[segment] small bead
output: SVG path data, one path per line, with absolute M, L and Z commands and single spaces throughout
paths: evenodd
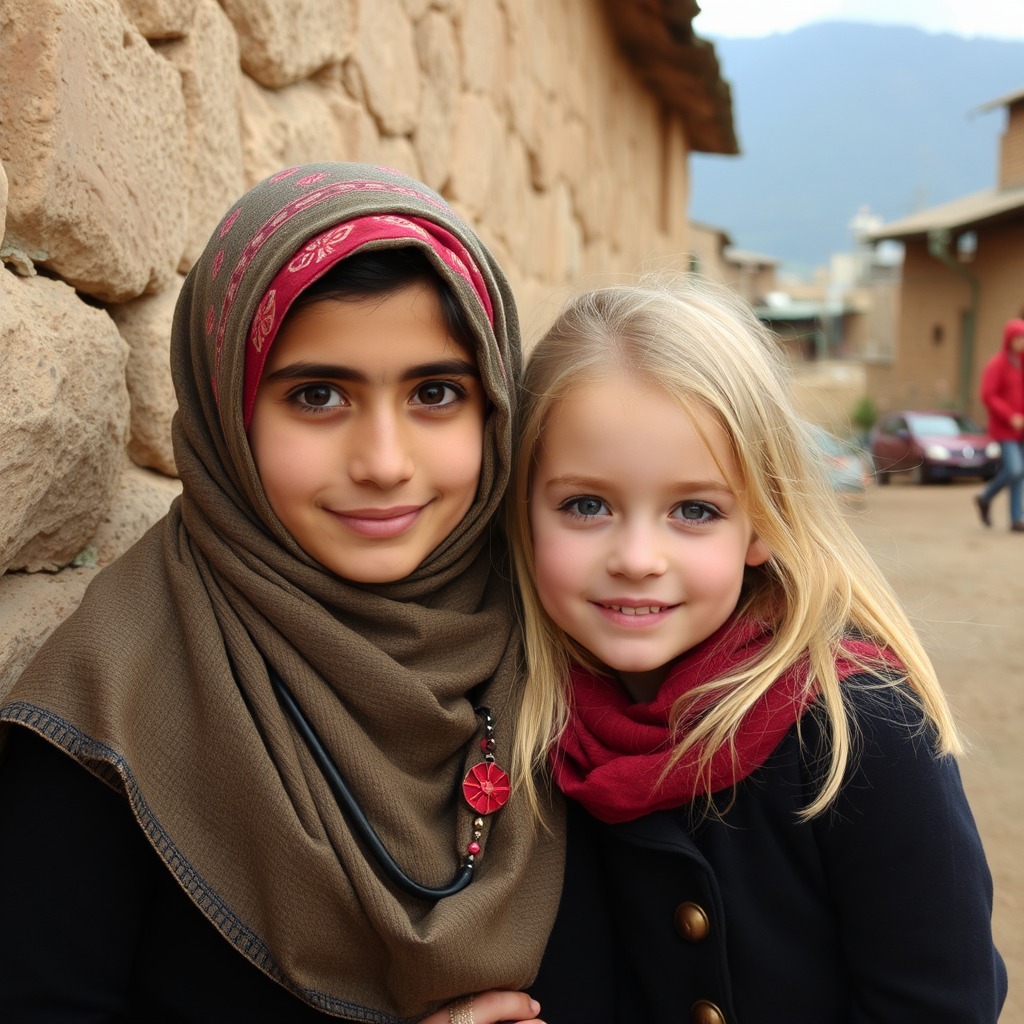
M 473 867 L 476 858 L 472 855 L 468 855 L 466 859 L 468 866 Z
M 474 828 L 478 829 L 482 829 L 484 825 L 484 821 L 482 817 L 478 817 L 474 819 L 473 824 Z
M 496 741 L 491 737 L 485 737 L 481 742 L 481 748 L 484 753 L 493 753 L 496 747 Z
M 479 853 L 481 849 L 480 844 L 474 841 L 469 844 L 468 849 L 469 854 L 474 856 Z
M 482 836 L 482 830 L 474 830 L 472 834 L 474 840 L 479 840 Z

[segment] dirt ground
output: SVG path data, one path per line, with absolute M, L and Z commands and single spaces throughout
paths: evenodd
M 850 505 L 849 516 L 855 531 L 872 553 L 915 620 L 971 747 L 960 767 L 994 877 L 995 895 L 994 928 L 997 945 L 1007 964 L 1011 988 L 1000 1022 L 1010 1024 L 1024 1021 L 1024 697 L 1024 534 L 1009 533 L 1005 491 L 993 503 L 993 529 L 982 527 L 971 498 L 981 489 L 976 482 L 963 481 L 947 485 L 913 486 L 898 477 L 889 486 L 873 488 L 864 500 Z

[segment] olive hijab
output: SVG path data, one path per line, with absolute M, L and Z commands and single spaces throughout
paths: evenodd
M 173 441 L 184 492 L 165 518 L 92 583 L 81 606 L 44 645 L 0 709 L 0 721 L 32 728 L 128 797 L 136 819 L 170 871 L 223 936 L 254 964 L 309 1004 L 341 1017 L 380 1022 L 411 1020 L 464 993 L 495 987 L 523 988 L 533 979 L 556 911 L 562 872 L 561 819 L 556 809 L 538 827 L 517 798 L 486 819 L 473 882 L 458 894 L 430 903 L 398 892 L 350 830 L 322 774 L 271 690 L 267 664 L 280 674 L 347 780 L 363 811 L 395 860 L 416 882 L 437 888 L 450 882 L 473 837 L 475 813 L 462 798 L 462 777 L 483 758 L 478 704 L 492 708 L 498 761 L 508 761 L 520 699 L 520 648 L 502 542 L 492 523 L 507 484 L 520 353 L 517 316 L 508 283 L 490 253 L 434 192 L 394 171 L 360 164 L 326 163 L 288 169 L 257 185 L 228 212 L 184 284 L 174 318 L 171 359 L 179 406 Z M 392 584 L 357 585 L 336 576 L 304 553 L 278 520 L 265 497 L 245 435 L 246 346 L 267 343 L 268 295 L 277 276 L 302 253 L 331 265 L 331 228 L 357 221 L 361 250 L 399 245 L 420 247 L 454 295 L 473 333 L 481 378 L 489 400 L 479 491 L 465 518 L 410 576 Z

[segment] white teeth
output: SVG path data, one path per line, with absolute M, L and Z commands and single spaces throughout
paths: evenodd
M 651 606 L 641 607 L 619 606 L 607 606 L 612 610 L 620 612 L 627 615 L 644 615 L 656 613 L 662 611 L 664 606 Z

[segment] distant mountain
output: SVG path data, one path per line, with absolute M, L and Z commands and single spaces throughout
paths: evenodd
M 725 78 L 731 82 L 736 125 L 743 153 L 739 158 L 693 154 L 691 218 L 724 227 L 741 247 L 778 256 L 792 264 L 810 266 L 827 262 L 830 252 L 851 248 L 847 223 L 863 203 L 890 220 L 995 184 L 999 137 L 1006 123 L 1004 111 L 969 116 L 978 105 L 1024 86 L 1024 43 L 933 34 L 911 28 L 836 22 L 818 24 L 762 38 L 714 40 Z

